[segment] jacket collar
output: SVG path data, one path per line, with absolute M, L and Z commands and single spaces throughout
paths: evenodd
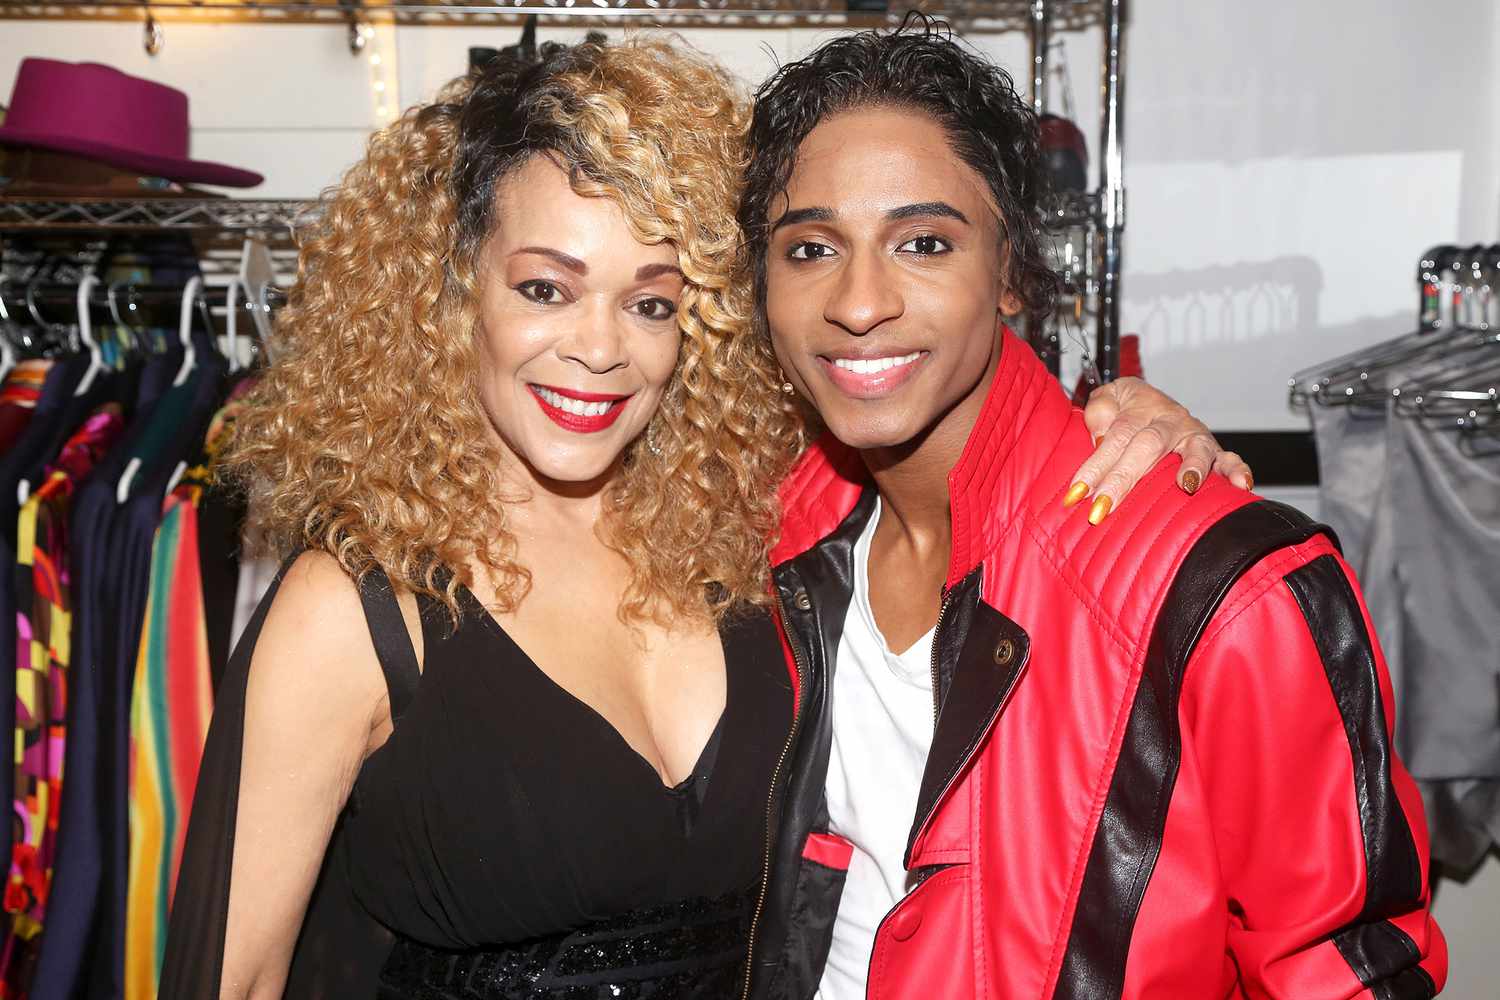
M 954 586 L 982 561 L 1034 488 L 1035 479 L 1065 429 L 1072 408 L 1057 383 L 1028 346 L 1006 328 L 1002 330 L 1001 356 L 994 380 L 960 458 L 948 475 L 953 540 L 946 585 Z M 779 565 L 807 551 L 834 531 L 853 509 L 871 480 L 857 452 L 825 433 L 798 461 L 780 489 L 783 514 L 781 535 L 772 552 L 772 565 Z

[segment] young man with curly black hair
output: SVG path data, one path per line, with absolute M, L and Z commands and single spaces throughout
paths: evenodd
M 1167 462 L 1121 503 L 1071 473 L 1093 448 L 1084 420 L 1004 318 L 1050 307 L 1052 286 L 1040 241 L 1037 124 L 1005 73 L 924 21 L 893 32 L 846 35 L 780 70 L 760 91 L 751 132 L 752 160 L 740 216 L 754 254 L 759 312 L 790 386 L 815 408 L 829 432 L 788 477 L 774 571 L 782 626 L 797 680 L 797 721 L 779 772 L 784 791 L 765 894 L 753 933 L 750 995 L 770 999 L 928 998 L 1433 997 L 1446 977 L 1444 939 L 1428 913 L 1427 842 L 1419 795 L 1393 750 L 1391 686 L 1357 588 L 1329 533 L 1294 510 L 1240 491 L 1204 469 L 1192 495 L 1177 488 Z

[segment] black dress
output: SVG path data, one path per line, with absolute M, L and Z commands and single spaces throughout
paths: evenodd
M 608 722 L 541 672 L 467 590 L 460 589 L 462 615 L 456 630 L 436 603 L 420 599 L 425 663 L 420 673 L 400 613 L 383 577 L 371 575 L 360 589 L 391 699 L 394 733 L 365 762 L 335 829 L 295 951 L 285 996 L 293 998 L 406 1000 L 733 997 L 744 972 L 747 929 L 765 849 L 765 812 L 773 771 L 792 718 L 791 687 L 772 622 L 763 612 L 746 611 L 720 627 L 726 660 L 726 709 L 690 778 L 670 789 Z M 232 859 L 246 683 L 253 646 L 278 586 L 272 585 L 236 650 L 218 693 L 172 910 L 160 994 L 164 999 L 218 996 Z

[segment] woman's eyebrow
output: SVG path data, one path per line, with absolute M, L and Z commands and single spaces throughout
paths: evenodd
M 640 282 L 650 280 L 665 274 L 675 274 L 683 278 L 681 270 L 676 264 L 662 263 L 642 265 L 635 273 L 635 281 Z
M 513 256 L 525 253 L 538 254 L 552 259 L 566 268 L 581 276 L 588 274 L 588 267 L 586 263 L 575 257 L 551 248 L 535 246 L 520 247 L 510 255 Z

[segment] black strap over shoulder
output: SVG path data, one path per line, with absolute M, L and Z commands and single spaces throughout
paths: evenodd
M 377 656 L 388 687 L 392 722 L 398 722 L 416 694 L 420 680 L 420 670 L 408 630 L 388 578 L 383 571 L 377 568 L 369 571 L 360 579 L 358 588 Z

